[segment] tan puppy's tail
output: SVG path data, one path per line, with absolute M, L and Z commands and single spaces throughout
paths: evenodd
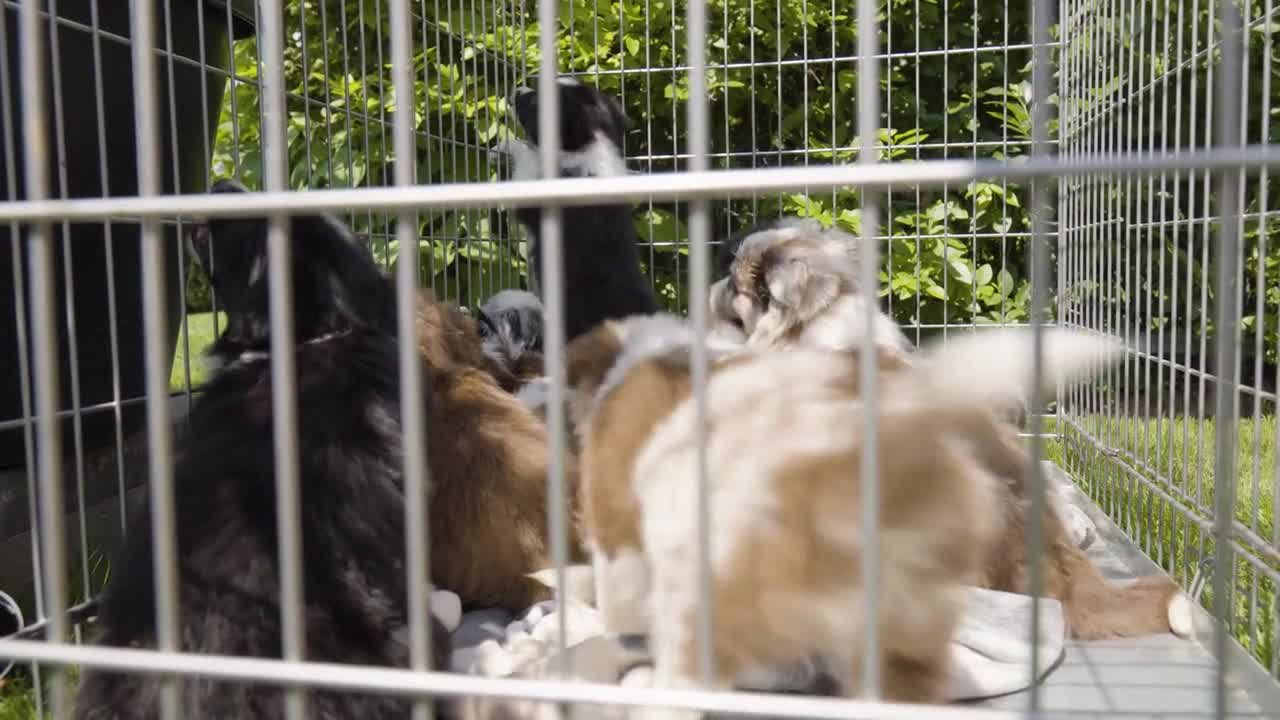
M 989 407 L 993 398 L 1027 396 L 1037 387 L 1051 393 L 1064 386 L 1090 378 L 1117 360 L 1126 349 L 1119 339 L 1106 335 L 1054 327 L 1044 329 L 1041 375 L 1036 377 L 1034 362 L 1034 336 L 1028 328 L 995 329 L 955 335 L 922 348 L 920 367 L 929 386 L 931 403 L 952 406 Z
M 1192 633 L 1192 608 L 1190 600 L 1173 580 L 1162 573 L 1141 578 L 1129 584 L 1112 583 L 1108 581 L 1082 551 L 1074 549 L 1067 561 L 1069 580 L 1063 606 L 1071 638 L 1084 640 L 1131 637 L 1172 632 L 1182 638 Z

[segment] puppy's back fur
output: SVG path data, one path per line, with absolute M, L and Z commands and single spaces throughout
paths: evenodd
M 429 369 L 428 390 L 433 411 L 427 416 L 427 456 L 432 491 L 430 509 L 432 582 L 459 595 L 465 608 L 501 607 L 518 610 L 552 597 L 549 588 L 527 576 L 549 566 L 546 478 L 550 461 L 546 430 L 542 421 L 499 383 L 513 378 L 505 366 L 483 351 L 476 323 L 452 303 L 436 300 L 432 292 L 422 291 L 417 306 L 417 340 L 420 353 Z M 572 455 L 566 460 L 566 480 L 572 494 L 577 492 L 577 466 Z M 581 559 L 576 525 L 570 528 L 571 559 Z
M 298 481 L 307 660 L 408 667 L 408 649 L 404 642 L 409 594 L 430 590 L 406 587 L 404 510 L 397 350 L 391 289 L 340 224 L 328 217 L 293 220 L 294 323 L 299 343 L 293 351 L 298 391 Z M 213 222 L 195 247 L 230 318 L 213 350 L 224 361 L 193 406 L 174 471 L 180 643 L 182 651 L 276 658 L 282 656 L 270 359 L 264 219 Z M 150 648 L 156 645 L 151 518 L 143 507 L 115 560 L 99 613 L 98 644 Z M 280 717 L 283 713 L 283 690 L 274 686 L 180 678 L 183 718 Z M 159 678 L 85 670 L 74 710 L 79 719 L 157 717 Z M 401 699 L 332 691 L 309 693 L 309 718 L 396 718 L 406 716 L 409 706 Z M 433 617 L 434 662 L 441 667 L 448 659 L 448 635 Z M 217 192 L 243 191 L 238 186 L 218 184 Z

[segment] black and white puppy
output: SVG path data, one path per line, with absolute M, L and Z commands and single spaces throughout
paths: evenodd
M 298 418 L 297 445 L 307 660 L 408 667 L 407 597 L 429 589 L 407 587 L 398 360 L 393 289 L 344 226 L 331 217 L 295 217 L 290 222 Z M 189 414 L 189 431 L 180 438 L 173 478 L 177 545 L 179 641 L 184 652 L 281 658 L 281 614 L 272 415 L 267 227 L 264 219 L 215 219 L 197 229 L 192 245 L 228 318 L 227 326 L 210 351 L 222 362 Z M 143 507 L 114 563 L 98 617 L 99 645 L 155 648 L 157 611 L 154 605 L 152 520 Z M 284 716 L 284 692 L 276 686 L 179 677 L 183 718 L 272 718 Z M 157 718 L 160 678 L 85 670 L 76 702 L 76 718 Z M 307 718 L 407 718 L 410 710 L 404 699 L 318 689 L 308 694 Z M 432 617 L 434 666 L 447 668 L 448 632 Z M 244 192 L 242 186 L 223 180 L 213 192 Z
M 604 320 L 656 312 L 659 306 L 650 281 L 642 274 L 631 204 L 566 206 L 562 212 L 566 338 L 567 343 Z M 621 150 L 627 119 L 617 99 L 571 78 L 560 78 L 557 84 L 559 110 L 560 176 L 604 178 L 622 176 L 627 173 Z M 526 180 L 539 178 L 539 151 L 538 92 L 520 87 L 510 102 L 512 113 L 530 141 L 508 138 L 493 148 L 494 153 L 511 155 L 514 179 Z M 517 209 L 516 216 L 531 238 L 529 249 L 532 283 L 540 294 L 542 286 L 540 207 L 529 207 Z

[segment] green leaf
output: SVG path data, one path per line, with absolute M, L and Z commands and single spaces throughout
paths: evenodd
M 967 285 L 973 283 L 973 275 L 970 268 L 965 260 L 951 260 L 950 266 L 958 280 Z
M 1014 280 L 1012 275 L 1007 270 L 1003 269 L 998 274 L 998 279 L 1001 295 L 1007 297 L 1012 293 L 1014 286 Z

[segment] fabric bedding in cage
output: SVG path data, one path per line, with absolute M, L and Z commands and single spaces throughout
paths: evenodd
M 517 614 L 495 608 L 442 618 L 452 633 L 451 671 L 490 677 L 543 678 L 644 687 L 652 685 L 650 658 L 642 640 L 606 633 L 600 613 L 592 605 L 591 581 L 574 582 L 563 607 L 549 600 Z M 1032 667 L 1040 669 L 1036 683 L 1050 673 L 1063 654 L 1066 634 L 1065 621 L 1059 601 L 1040 597 L 1036 661 L 1032 663 L 1032 597 L 970 586 L 967 591 L 966 609 L 950 643 L 951 665 L 947 695 L 951 701 L 977 700 L 1018 692 L 1032 685 Z M 750 690 L 822 694 L 834 684 L 820 661 L 775 668 L 740 678 L 739 687 Z M 465 700 L 464 717 L 540 718 L 556 711 L 549 703 L 476 696 Z M 626 717 L 624 708 L 593 708 L 593 717 Z M 588 567 L 574 566 L 568 574 L 582 581 L 590 571 Z M 557 649 L 561 623 L 565 623 L 566 647 L 563 657 Z M 451 599 L 433 605 L 453 605 Z

